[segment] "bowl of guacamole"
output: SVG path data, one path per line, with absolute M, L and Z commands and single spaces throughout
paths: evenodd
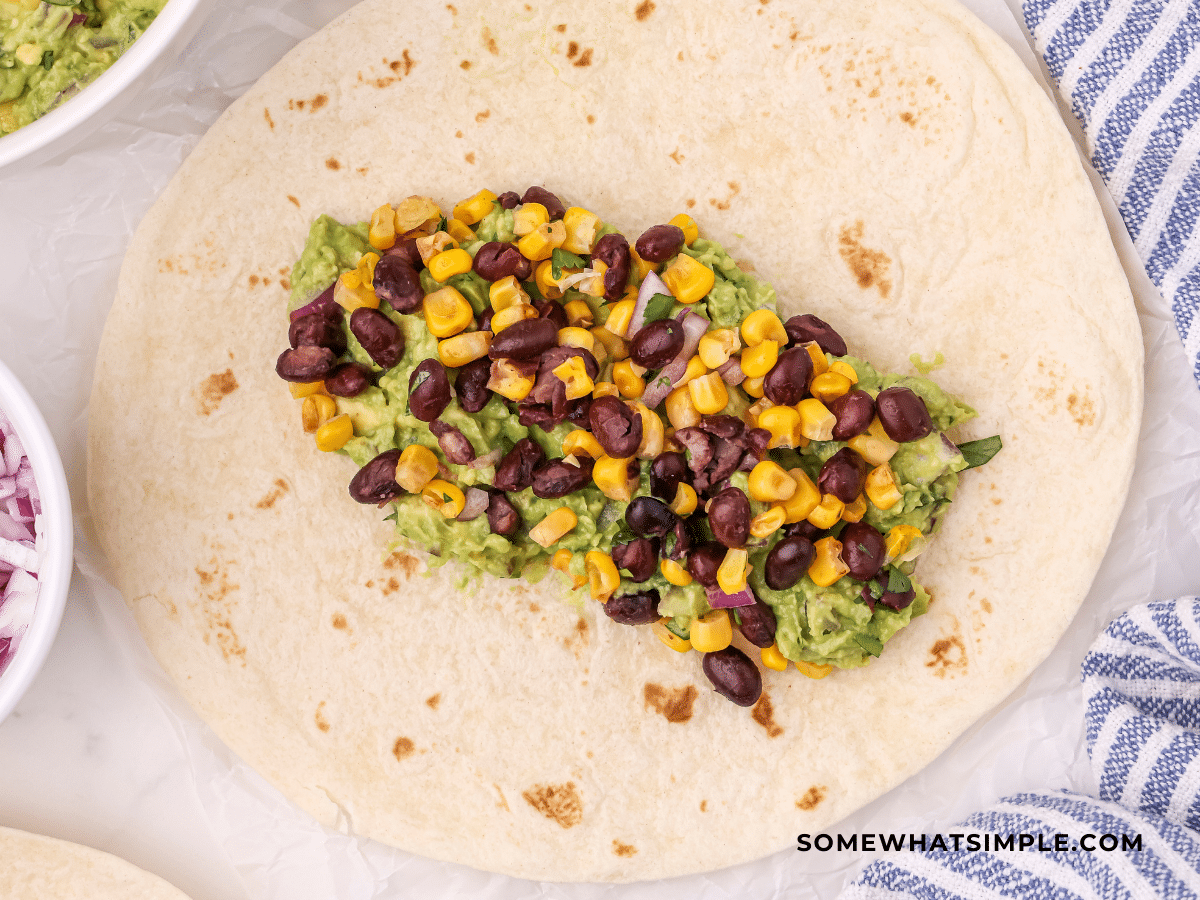
M 120 106 L 118 99 L 127 99 L 156 75 L 190 36 L 189 22 L 199 22 L 194 13 L 204 5 L 204 0 L 0 0 L 0 171 L 9 172 L 20 163 L 32 166 L 57 156 L 86 136 Z

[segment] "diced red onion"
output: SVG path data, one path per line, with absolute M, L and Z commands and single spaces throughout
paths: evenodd
M 740 385 L 746 378 L 744 371 L 742 370 L 739 357 L 732 357 L 715 370 L 721 375 L 724 382 L 731 385 Z
M 329 314 L 333 312 L 341 312 L 340 308 L 334 299 L 336 281 L 306 304 L 290 312 L 290 321 L 294 321 L 299 318 L 314 313 Z
M 457 517 L 457 521 L 464 522 L 473 520 L 487 511 L 490 500 L 489 495 L 486 491 L 476 487 L 469 487 L 465 494 L 464 508 Z
M 501 448 L 496 448 L 486 454 L 477 457 L 468 464 L 469 468 L 479 469 L 494 465 L 503 459 L 504 453 Z
M 646 309 L 651 298 L 656 294 L 662 294 L 673 297 L 673 295 L 658 275 L 649 271 L 641 284 L 632 317 L 626 333 L 626 339 L 630 341 L 644 325 Z
M 670 392 L 686 371 L 687 364 L 696 351 L 700 340 L 707 331 L 711 323 L 703 317 L 686 309 L 678 318 L 684 329 L 684 344 L 679 354 L 660 373 L 646 389 L 641 400 L 649 409 L 654 409 Z
M 755 605 L 755 598 L 748 586 L 735 594 L 727 594 L 719 586 L 705 587 L 707 602 L 712 609 L 726 609 Z
M 20 640 L 29 627 L 38 593 L 37 573 L 40 566 L 40 536 L 34 520 L 41 511 L 41 503 L 31 466 L 20 441 L 7 417 L 0 410 L 0 492 L 3 508 L 0 512 L 0 673 L 16 653 Z

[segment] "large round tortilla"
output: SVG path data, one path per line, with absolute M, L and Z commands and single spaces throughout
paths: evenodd
M 537 879 L 628 880 L 707 870 L 766 855 L 831 824 L 921 769 L 1047 656 L 1087 592 L 1123 503 L 1140 419 L 1142 347 L 1132 301 L 1095 198 L 1057 113 L 1008 48 L 960 7 L 936 0 L 716 4 L 595 2 L 585 6 L 372 0 L 300 45 L 227 112 L 189 158 L 134 236 L 102 343 L 91 410 L 90 496 L 97 532 L 150 647 L 200 714 L 248 762 L 320 821 L 430 856 Z M 542 183 L 633 235 L 684 210 L 777 289 L 786 312 L 813 312 L 837 325 L 854 351 L 893 371 L 911 371 L 910 353 L 946 358 L 934 377 L 981 413 L 957 438 L 1002 434 L 1006 449 L 985 468 L 967 473 L 940 535 L 917 569 L 935 602 L 872 666 L 818 680 L 765 671 L 765 700 L 752 714 L 711 693 L 695 654 L 675 655 L 645 630 L 611 624 L 595 605 L 569 606 L 555 583 L 466 582 L 454 566 L 426 575 L 418 554 L 385 552 L 393 531 L 380 512 L 348 498 L 349 460 L 317 452 L 272 364 L 284 345 L 287 275 L 317 214 L 357 222 L 382 203 L 421 193 L 449 206 L 483 187 L 521 190 Z
M 0 827 L 0 897 L 12 900 L 188 900 L 184 894 L 160 878 L 144 871 L 121 859 L 98 850 L 61 840 Z

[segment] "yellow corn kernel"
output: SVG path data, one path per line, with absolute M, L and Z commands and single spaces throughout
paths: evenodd
M 692 381 L 708 374 L 709 370 L 697 354 L 689 359 L 684 372 L 673 387 L 681 388 L 687 385 Z
M 456 518 L 462 511 L 465 504 L 465 497 L 462 491 L 456 486 L 442 479 L 434 479 L 427 483 L 421 494 L 423 502 L 433 509 L 440 512 L 446 518 Z
M 763 665 L 767 668 L 777 671 L 786 671 L 789 661 L 781 652 L 776 644 L 773 644 L 769 647 L 760 649 L 760 655 Z
M 484 189 L 472 197 L 462 201 L 453 208 L 452 217 L 468 225 L 473 225 L 477 223 L 492 211 L 493 203 L 498 197 L 490 190 Z
M 755 465 L 748 477 L 748 492 L 751 499 L 763 502 L 786 501 L 794 495 L 797 489 L 797 483 L 785 470 L 772 460 L 763 460 Z
M 895 479 L 894 473 L 888 463 L 884 463 L 870 470 L 864 481 L 864 491 L 871 502 L 878 508 L 882 510 L 888 510 L 903 498 Z
M 796 491 L 789 499 L 780 503 L 785 511 L 785 524 L 793 524 L 805 520 L 821 502 L 821 492 L 805 472 L 799 468 L 792 468 L 788 473 L 796 483 Z
M 836 418 L 820 400 L 813 398 L 802 399 L 796 406 L 800 415 L 800 434 L 811 440 L 824 441 L 831 440 L 833 429 L 836 424 Z
M 564 308 L 570 326 L 586 329 L 591 329 L 594 324 L 594 313 L 586 301 L 578 299 L 565 303 Z
M 681 213 L 673 217 L 669 220 L 668 224 L 677 226 L 683 231 L 685 244 L 690 247 L 698 237 L 698 227 L 693 218 L 686 214 Z
M 411 493 L 420 493 L 424 488 L 438 473 L 438 459 L 431 449 L 419 444 L 411 444 L 403 450 L 396 467 L 395 480 L 402 488 Z
M 473 263 L 472 258 L 468 252 L 460 248 L 446 249 L 430 259 L 427 265 L 430 274 L 438 283 L 443 283 L 451 277 L 471 271 Z
M 761 427 L 766 428 L 766 426 L 759 426 L 759 417 L 767 410 L 774 408 L 775 405 L 769 399 L 764 397 L 756 401 L 747 408 L 743 414 L 743 420 L 749 428 Z
M 886 436 L 880 427 L 881 435 L 873 434 L 869 427 L 868 431 L 854 437 L 847 442 L 849 446 L 857 452 L 871 465 L 881 465 L 887 463 L 898 450 L 900 445 Z
M 694 303 L 704 298 L 715 284 L 715 275 L 712 269 L 685 254 L 681 254 L 662 272 L 661 279 L 678 302 L 686 304 Z
M 810 341 L 801 345 L 808 353 L 813 365 L 813 370 L 812 377 L 814 378 L 829 370 L 829 363 L 825 353 L 815 341 Z
M 493 334 L 497 334 L 510 325 L 523 320 L 538 317 L 537 309 L 527 302 L 506 307 L 492 316 L 490 324 Z
M 763 377 L 747 378 L 741 384 L 742 390 L 749 396 L 760 399 L 764 396 Z
M 633 491 L 637 485 L 637 477 L 630 474 L 631 467 L 629 458 L 614 458 L 604 455 L 595 460 L 593 470 L 593 480 L 601 492 L 608 498 L 627 503 L 632 497 Z
M 586 370 L 584 360 L 578 356 L 572 356 L 551 371 L 564 383 L 566 390 L 566 399 L 569 401 L 590 395 L 595 385 Z
M 810 391 L 814 397 L 826 403 L 838 398 L 849 392 L 854 385 L 845 375 L 831 371 L 827 371 L 813 378 L 810 385 Z
M 591 597 L 602 602 L 607 602 L 620 583 L 620 576 L 616 566 L 610 555 L 601 551 L 594 550 L 586 552 L 585 561 L 585 567 L 588 575 Z
M 599 344 L 603 345 L 609 357 L 616 361 L 627 359 L 629 355 L 628 344 L 622 337 L 615 334 L 605 326 L 595 326 L 589 329 Z
M 605 289 L 604 284 L 604 277 L 608 267 L 604 262 L 592 259 L 590 267 L 593 274 L 575 283 L 575 288 L 585 295 L 599 298 L 603 297 Z
M 665 645 L 671 649 L 684 654 L 693 648 L 689 639 L 680 637 L 666 627 L 667 618 L 663 618 L 652 624 L 652 630 L 656 637 Z
M 596 234 L 601 224 L 599 218 L 588 210 L 578 207 L 571 207 L 565 210 L 562 220 L 566 231 L 566 238 L 562 244 L 562 248 L 576 254 L 586 254 L 590 253 Z
M 826 677 L 833 670 L 833 666 L 829 664 L 816 664 L 804 661 L 795 661 L 794 664 L 797 670 L 809 678 L 816 680 Z
M 692 583 L 693 578 L 688 570 L 675 561 L 668 559 L 663 559 L 660 565 L 661 571 L 665 579 L 673 585 L 684 587 Z
M 560 219 L 553 222 L 544 223 L 517 241 L 516 247 L 523 256 L 533 262 L 550 259 L 554 250 L 561 247 L 566 237 L 565 227 Z
M 779 344 L 773 340 L 763 340 L 745 349 L 741 354 L 740 363 L 741 369 L 747 378 L 764 378 L 775 365 L 778 359 L 778 352 Z
M 463 332 L 438 342 L 438 356 L 443 365 L 452 368 L 457 368 L 488 355 L 492 338 L 492 331 Z
M 464 330 L 474 319 L 473 309 L 470 304 L 456 288 L 448 286 L 423 297 L 422 303 L 424 318 L 430 333 L 439 338 L 450 337 Z
M 697 507 L 698 501 L 697 491 L 690 485 L 682 481 L 678 483 L 675 497 L 668 507 L 679 517 L 686 517 L 692 514 Z
M 522 237 L 533 232 L 540 226 L 549 222 L 548 212 L 543 204 L 532 202 L 522 204 L 513 211 L 513 231 L 516 236 Z
M 741 338 L 748 347 L 752 347 L 766 340 L 774 341 L 777 347 L 787 343 L 788 337 L 782 322 L 774 312 L 768 309 L 759 309 L 749 314 L 742 322 L 740 328 Z
M 341 449 L 354 435 L 352 422 L 348 414 L 341 414 L 331 419 L 319 427 L 315 433 L 316 446 L 320 451 L 331 452 Z
M 845 506 L 841 516 L 842 520 L 851 523 L 857 522 L 861 521 L 865 514 L 867 506 L 864 495 L 860 493 L 856 499 Z
M 545 549 L 558 541 L 576 527 L 578 523 L 577 515 L 569 507 L 563 506 L 550 513 L 539 523 L 531 528 L 529 532 L 529 537 Z
M 885 548 L 889 560 L 902 556 L 907 551 L 914 540 L 922 536 L 921 531 L 912 525 L 898 525 L 890 529 L 885 538 Z
M 646 387 L 645 380 L 635 371 L 634 364 L 627 359 L 615 363 L 612 369 L 612 378 L 622 396 L 631 399 L 638 399 L 644 394 Z
M 853 385 L 858 383 L 858 375 L 853 366 L 843 360 L 838 359 L 831 363 L 829 367 L 829 371 L 845 376 L 850 382 Z
M 614 335 L 623 339 L 627 334 L 636 303 L 636 300 L 622 300 L 611 304 L 608 316 L 603 326 Z
M 714 370 L 726 363 L 731 355 L 741 349 L 741 342 L 736 331 L 731 328 L 723 328 L 710 331 L 701 337 L 697 349 L 699 357 L 707 368 Z
M 726 648 L 732 643 L 732 624 L 728 612 L 724 609 L 716 609 L 693 621 L 690 631 L 690 640 L 694 649 L 702 653 L 716 652 Z
M 373 279 L 375 268 L 381 257 L 377 253 L 371 252 L 367 252 L 361 256 L 356 269 L 363 285 L 373 288 Z
M 514 275 L 510 275 L 493 282 L 489 288 L 489 299 L 493 312 L 499 312 L 510 306 L 530 303 L 530 298 Z
M 633 275 L 634 285 L 639 285 L 645 278 L 648 273 L 652 271 L 657 271 L 659 264 L 642 259 L 633 246 L 631 246 L 630 251 L 631 271 Z
M 438 231 L 433 234 L 420 237 L 416 239 L 416 247 L 423 262 L 427 265 L 436 256 L 447 249 L 453 249 L 457 246 L 453 238 L 446 231 Z
M 807 520 L 817 528 L 825 529 L 832 528 L 840 519 L 845 507 L 845 503 L 832 494 L 823 494 L 820 502 L 808 515 Z
M 718 372 L 711 372 L 687 382 L 687 389 L 694 406 L 701 415 L 714 415 L 721 412 L 729 402 L 728 390 L 724 381 Z
M 594 461 L 599 459 L 605 455 L 602 447 L 592 433 L 583 429 L 574 429 L 563 439 L 562 450 L 564 456 L 579 455 L 585 455 Z
M 395 211 L 391 206 L 385 204 L 374 211 L 372 215 L 369 230 L 369 242 L 374 249 L 383 250 L 389 249 L 395 245 L 396 238 L 395 227 Z
M 620 396 L 617 386 L 612 382 L 606 382 L 602 381 L 595 384 L 593 392 L 593 398 L 598 399 L 605 396 Z
M 572 326 L 558 330 L 558 347 L 573 347 L 583 349 L 589 352 L 593 351 L 596 342 L 595 338 L 586 328 Z
M 491 367 L 489 380 L 486 386 L 490 390 L 512 401 L 519 401 L 524 399 L 534 387 L 536 373 L 526 374 L 509 359 L 502 358 L 494 361 Z
M 765 429 L 772 435 L 767 449 L 783 448 L 792 449 L 799 447 L 800 429 L 800 414 L 795 408 L 788 406 L 771 406 L 758 413 L 755 427 Z
M 642 422 L 642 439 L 635 454 L 636 458 L 653 460 L 663 452 L 664 446 L 665 432 L 661 418 L 644 404 L 634 400 L 627 404 L 638 413 Z
M 303 383 L 292 382 L 288 384 L 290 394 L 295 399 L 303 399 L 316 394 L 324 393 L 325 389 L 323 380 L 313 382 Z
M 446 231 L 456 242 L 463 243 L 471 242 L 477 239 L 475 233 L 465 222 L 453 217 L 447 221 Z
M 668 419 L 676 430 L 697 425 L 700 423 L 702 417 L 692 401 L 688 386 L 673 389 L 667 396 L 664 401 Z
M 436 223 L 441 217 L 441 211 L 435 202 L 429 198 L 413 195 L 397 204 L 395 210 L 395 230 L 398 238 L 412 236 L 413 232 L 430 233 L 436 229 Z
M 549 259 L 545 259 L 536 268 L 534 274 L 534 282 L 540 292 L 545 299 L 558 299 L 562 297 L 564 292 L 559 282 L 574 270 L 563 269 L 558 280 L 553 277 L 553 262 Z
M 776 504 L 766 511 L 753 518 L 750 524 L 750 534 L 757 538 L 766 538 L 785 524 L 786 512 L 784 507 L 780 504 Z
M 361 307 L 377 309 L 379 305 L 379 300 L 375 293 L 368 285 L 364 285 L 359 270 L 351 270 L 341 274 L 335 283 L 334 300 L 348 312 L 352 311 Z
M 301 417 L 303 430 L 307 433 L 315 434 L 318 429 L 336 415 L 336 401 L 327 394 L 315 394 L 304 398 L 301 409 Z
M 808 577 L 819 587 L 828 587 L 850 571 L 841 557 L 842 543 L 831 536 L 816 541 L 814 545 L 816 552 L 814 560 L 807 570 Z
M 570 565 L 573 558 L 573 552 L 564 548 L 557 551 L 552 558 L 550 563 L 551 567 L 565 574 L 572 579 L 574 588 L 579 588 L 588 583 L 588 579 L 583 576 L 576 576 L 571 572 Z
M 748 559 L 748 551 L 743 548 L 729 548 L 717 572 L 717 584 L 726 594 L 736 594 L 745 588 L 749 572 Z

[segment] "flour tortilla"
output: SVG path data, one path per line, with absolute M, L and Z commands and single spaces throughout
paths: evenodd
M 182 167 L 134 236 L 102 343 L 90 415 L 89 494 L 98 536 L 150 647 L 196 710 L 246 761 L 321 822 L 432 857 L 535 879 L 628 881 L 713 869 L 770 854 L 837 821 L 920 770 L 1048 655 L 1089 589 L 1122 505 L 1132 466 L 1142 398 L 1142 350 L 1135 310 L 1096 200 L 1056 111 L 1009 49 L 959 6 L 937 0 L 715 4 L 608 2 L 562 7 L 518 3 L 371 1 L 298 46 L 220 119 Z M 360 222 L 378 205 L 420 193 L 449 206 L 483 188 L 520 191 L 541 183 L 633 236 L 681 211 L 777 288 L 785 313 L 812 312 L 835 324 L 852 349 L 886 370 L 912 372 L 911 353 L 946 359 L 934 377 L 981 413 L 957 439 L 1002 434 L 1005 450 L 983 469 L 970 471 L 918 573 L 934 604 L 868 667 L 817 680 L 765 670 L 765 699 L 752 714 L 712 693 L 695 655 L 667 651 L 647 629 L 612 624 L 595 605 L 570 606 L 556 582 L 467 581 L 453 565 L 427 574 L 420 553 L 387 553 L 392 527 L 346 494 L 352 463 L 316 450 L 272 365 L 285 344 L 287 276 L 316 215 Z
M 184 894 L 163 880 L 107 853 L 65 841 L 0 827 L 0 900 L 188 900 Z

